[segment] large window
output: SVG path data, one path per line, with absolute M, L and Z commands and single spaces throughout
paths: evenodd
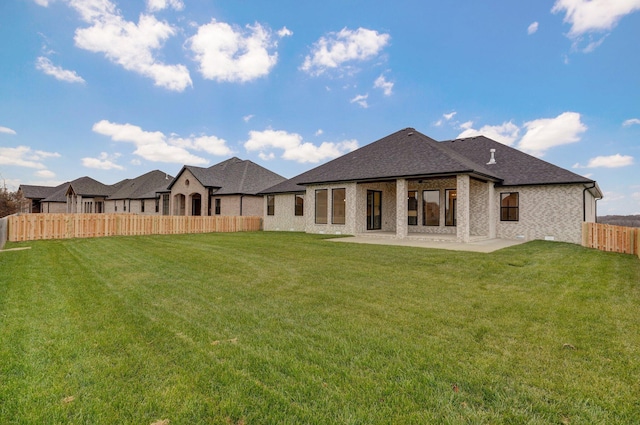
M 501 221 L 519 221 L 519 195 L 516 191 L 511 193 L 501 193 L 501 204 L 500 211 Z
M 168 194 L 163 194 L 162 197 L 162 215 L 167 216 L 169 215 L 169 203 L 170 195 Z
M 423 226 L 440 226 L 440 190 L 424 190 L 423 193 Z
M 300 194 L 296 194 L 295 197 L 295 216 L 303 216 L 304 214 L 304 195 Z
M 332 189 L 332 224 L 345 224 L 346 218 L 346 191 L 343 187 L 338 189 Z
M 416 191 L 408 191 L 408 225 L 418 225 L 418 200 L 417 196 L 418 192 Z
M 327 224 L 327 220 L 328 198 L 328 189 L 320 189 L 315 191 L 315 224 Z
M 456 221 L 457 192 L 456 189 L 446 189 L 445 192 L 446 203 L 445 206 L 445 226 L 456 226 L 457 222 Z
M 269 216 L 273 216 L 275 212 L 275 196 L 273 195 L 267 195 L 267 215 Z

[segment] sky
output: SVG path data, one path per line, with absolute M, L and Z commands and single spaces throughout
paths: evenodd
M 210 166 L 237 155 L 289 178 L 409 126 L 439 141 L 481 134 L 597 181 L 605 196 L 598 204 L 598 214 L 640 214 L 640 0 L 453 0 L 449 1 L 413 0 L 378 1 L 372 0 L 276 1 L 246 0 L 0 0 L 0 183 L 13 191 L 21 184 L 54 186 L 87 175 L 108 185 L 158 169 L 175 176 L 184 165 Z

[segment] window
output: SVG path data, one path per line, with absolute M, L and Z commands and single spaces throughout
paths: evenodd
M 303 216 L 304 214 L 304 195 L 299 194 L 295 194 L 295 216 Z
M 145 200 L 141 200 L 141 212 L 144 213 L 145 211 Z
M 516 191 L 511 193 L 501 193 L 501 198 L 500 211 L 501 221 L 519 221 L 519 195 Z
M 424 190 L 423 193 L 423 226 L 440 226 L 440 190 Z
M 382 218 L 382 191 L 367 190 L 367 230 L 380 230 L 382 222 L 381 218 Z
M 169 214 L 169 194 L 163 194 L 162 197 L 162 214 L 166 216 L 170 215 Z
M 215 198 L 214 203 L 215 201 L 215 208 L 214 206 L 215 215 L 220 215 L 221 213 L 221 199 L 219 198 Z
M 155 213 L 158 213 L 159 211 L 159 198 L 156 198 L 155 201 Z
M 346 191 L 343 187 L 338 189 L 332 189 L 332 224 L 345 224 L 346 218 Z
M 267 195 L 267 215 L 272 216 L 274 215 L 275 209 L 275 196 L 273 195 Z
M 123 211 L 126 212 L 127 210 L 126 205 L 126 201 L 123 201 Z
M 457 193 L 457 189 L 446 189 L 445 192 L 446 203 L 445 208 L 445 226 L 456 226 L 456 213 Z
M 408 225 L 418 225 L 418 206 L 417 191 L 408 191 Z
M 315 191 L 315 224 L 327 224 L 327 219 L 328 197 L 328 189 L 320 189 Z

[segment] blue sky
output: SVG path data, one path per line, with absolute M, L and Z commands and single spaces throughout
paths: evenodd
M 108 184 L 158 169 L 174 175 L 185 165 L 209 166 L 233 156 L 248 159 L 289 178 L 403 128 L 412 127 L 438 141 L 481 134 L 598 181 L 606 196 L 599 204 L 599 214 L 640 214 L 640 0 L 456 1 L 394 1 L 326 0 L 321 2 L 229 0 L 4 0 L 0 2 L 0 177 L 11 191 L 21 184 L 55 185 L 87 175 Z

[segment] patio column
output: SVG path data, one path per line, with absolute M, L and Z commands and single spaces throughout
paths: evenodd
M 456 221 L 457 242 L 470 242 L 470 179 L 468 175 L 457 175 Z
M 407 221 L 408 203 L 408 185 L 406 179 L 396 179 L 396 237 L 401 239 L 408 237 L 408 225 Z

